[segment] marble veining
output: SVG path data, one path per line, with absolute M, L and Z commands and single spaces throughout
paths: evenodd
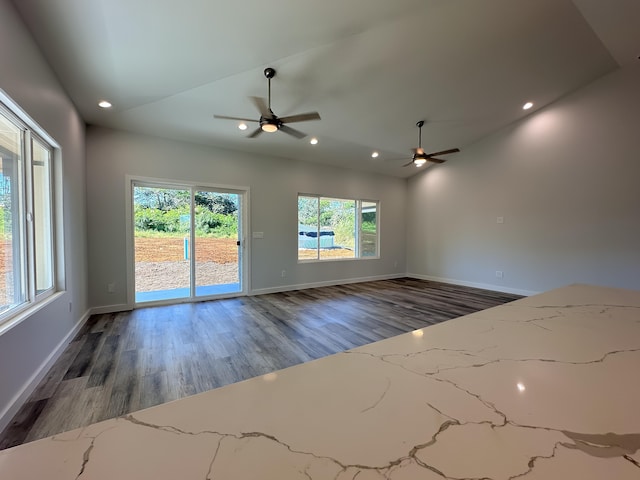
M 0 479 L 204 479 L 342 480 L 477 479 L 500 480 L 525 479 L 640 479 L 640 382 L 636 379 L 640 364 L 640 292 L 583 285 L 572 285 L 335 355 L 0 452 Z

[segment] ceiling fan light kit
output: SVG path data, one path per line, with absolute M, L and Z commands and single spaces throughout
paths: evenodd
M 268 122 L 263 122 L 262 124 L 261 122 L 261 127 L 262 131 L 270 133 L 276 132 L 279 128 L 277 124 Z
M 255 138 L 263 132 L 272 133 L 279 131 L 286 133 L 299 139 L 306 137 L 308 135 L 287 125 L 291 123 L 322 119 L 317 112 L 311 112 L 280 117 L 274 114 L 271 108 L 271 79 L 275 77 L 276 73 L 275 69 L 269 67 L 264 70 L 264 75 L 268 81 L 268 100 L 266 104 L 264 98 L 256 97 L 249 97 L 260 112 L 260 116 L 259 120 L 221 115 L 214 115 L 214 118 L 257 123 L 259 124 L 258 128 L 248 135 L 248 138 Z

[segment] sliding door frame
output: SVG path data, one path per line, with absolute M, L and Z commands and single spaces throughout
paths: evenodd
M 127 302 L 127 308 L 132 309 L 137 307 L 199 302 L 211 299 L 246 296 L 250 290 L 250 278 L 251 250 L 249 230 L 250 222 L 249 213 L 250 191 L 249 187 L 169 179 L 126 175 L 125 179 L 126 225 Z M 193 189 L 216 190 L 237 193 L 241 197 L 239 229 L 238 238 L 240 242 L 239 251 L 239 261 L 242 265 L 239 269 L 240 291 L 227 294 L 197 297 L 193 295 L 185 298 L 139 303 L 135 302 L 135 230 L 133 226 L 134 212 L 134 198 L 133 194 L 134 184 L 163 188 L 182 189 L 190 190 L 193 199 Z M 194 269 L 192 263 L 190 267 L 191 289 L 196 289 L 193 281 Z M 194 242 L 190 242 L 190 259 L 194 259 Z M 194 218 L 191 214 L 191 228 L 193 232 Z

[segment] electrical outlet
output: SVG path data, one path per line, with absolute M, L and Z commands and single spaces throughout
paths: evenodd
M 111 294 L 116 292 L 115 291 L 116 286 L 115 282 L 114 282 L 107 284 L 107 292 Z
M 282 270 L 281 275 L 282 278 L 285 278 L 287 274 L 286 270 Z
M 495 274 L 497 278 L 503 278 L 504 274 L 504 272 L 502 271 L 496 271 Z

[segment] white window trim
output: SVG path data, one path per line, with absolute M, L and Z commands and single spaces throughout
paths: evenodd
M 297 200 L 301 197 L 311 197 L 319 200 L 323 198 L 347 201 L 354 201 L 356 204 L 356 223 L 355 228 L 356 232 L 355 247 L 355 256 L 347 258 L 330 258 L 300 259 L 297 250 L 296 252 L 297 264 L 308 263 L 316 263 L 375 260 L 380 259 L 380 210 L 381 208 L 379 200 L 360 198 L 344 198 L 335 196 L 327 195 L 303 193 L 299 192 L 297 195 Z M 361 256 L 362 246 L 362 203 L 376 203 L 376 256 Z M 299 225 L 299 216 L 296 222 Z M 296 211 L 299 215 L 297 208 Z
M 32 222 L 25 221 L 24 232 L 27 236 L 27 255 L 28 259 L 27 286 L 27 298 L 24 303 L 0 314 L 0 336 L 28 318 L 42 308 L 51 303 L 63 294 L 65 286 L 62 216 L 61 147 L 50 135 L 0 88 L 0 110 L 26 132 L 24 140 L 25 149 L 23 153 L 25 157 L 31 153 L 32 143 L 34 138 L 50 148 L 51 158 L 50 187 L 52 238 L 52 251 L 53 287 L 36 294 L 33 239 L 31 238 Z M 32 166 L 30 161 L 25 164 L 24 182 L 25 212 L 33 212 L 33 196 L 31 180 L 32 176 Z

